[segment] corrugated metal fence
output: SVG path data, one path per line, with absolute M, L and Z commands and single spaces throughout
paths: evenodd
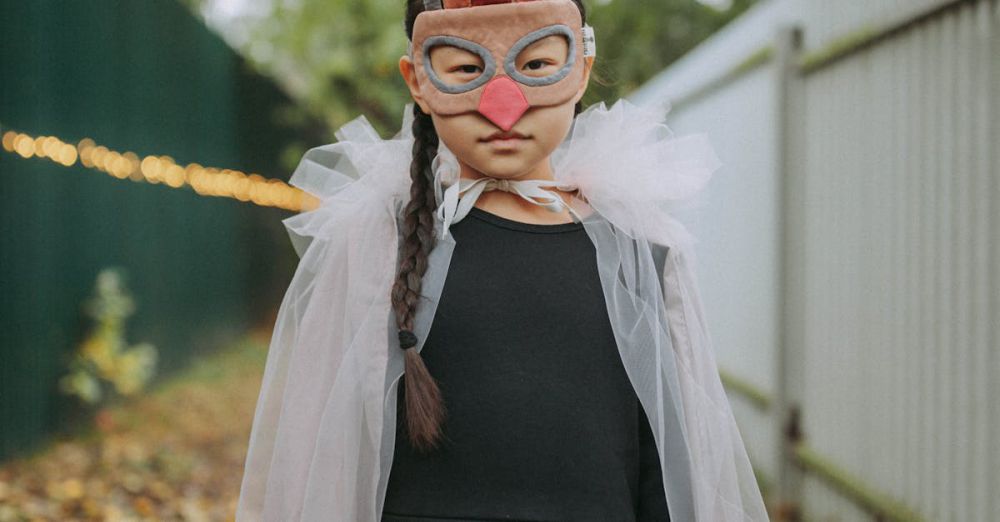
M 776 515 L 816 520 L 895 520 L 1000 521 L 1000 282 L 1000 11 L 997 0 L 869 0 L 865 2 L 777 0 L 757 6 L 637 92 L 635 101 L 671 100 L 674 107 L 668 122 L 676 131 L 707 130 L 725 163 L 698 213 L 688 216 L 700 238 L 701 277 L 720 362 L 754 464 L 778 503 Z

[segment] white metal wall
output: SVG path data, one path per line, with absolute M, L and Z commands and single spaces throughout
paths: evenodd
M 707 131 L 725 164 L 710 187 L 705 207 L 691 221 L 699 238 L 699 274 L 721 367 L 771 394 L 784 394 L 801 409 L 804 443 L 854 478 L 916 510 L 927 521 L 1000 521 L 1000 211 L 1000 11 L 997 0 L 873 0 L 861 1 L 775 0 L 759 5 L 634 94 L 635 101 L 676 100 L 667 122 L 678 132 Z M 777 28 L 792 23 L 801 29 L 805 56 L 845 36 L 893 28 L 867 45 L 803 73 L 794 85 L 804 103 L 787 108 L 790 125 L 782 126 L 779 70 L 773 58 L 748 72 L 724 76 L 754 49 L 772 44 Z M 778 443 L 784 412 L 755 410 L 736 395 L 732 400 L 752 459 L 765 475 L 778 476 L 782 462 Z M 873 519 L 828 483 L 806 472 L 798 497 L 809 520 L 869 520 Z M 801 386 L 778 389 L 782 342 L 802 363 L 790 369 Z M 792 179 L 803 215 L 787 210 L 779 192 Z M 800 263 L 782 267 L 783 240 L 803 247 L 786 259 Z M 802 310 L 782 309 L 782 295 L 801 295 Z M 801 336 L 781 337 L 790 328 L 801 328 Z M 783 158 L 793 167 L 782 172 Z
M 719 364 L 772 393 L 771 383 L 775 381 L 773 361 L 778 329 L 777 294 L 779 274 L 774 270 L 778 248 L 776 233 L 779 217 L 776 198 L 778 182 L 774 163 L 773 100 L 768 94 L 772 89 L 772 75 L 764 69 L 758 69 L 738 79 L 730 88 L 711 93 L 700 103 L 678 112 L 671 111 L 667 124 L 678 133 L 706 130 L 723 165 L 710 183 L 697 211 L 685 214 L 684 218 L 698 239 L 699 280 L 708 321 Z M 755 466 L 773 476 L 776 459 L 773 424 L 738 396 L 731 400 L 739 425 L 754 427 L 741 432 Z

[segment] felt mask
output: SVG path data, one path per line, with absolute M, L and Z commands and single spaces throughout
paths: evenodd
M 509 131 L 530 107 L 576 103 L 583 94 L 584 56 L 595 56 L 595 48 L 592 28 L 583 25 L 580 11 L 572 0 L 441 0 L 425 0 L 425 10 L 415 17 L 409 55 L 413 61 L 419 91 L 432 112 L 442 116 L 477 111 L 505 131 Z M 458 64 L 466 72 L 469 65 L 477 66 L 473 71 L 457 75 L 441 74 L 441 63 L 436 68 L 431 59 L 431 50 L 439 46 L 451 46 L 478 56 L 480 61 L 461 60 Z M 552 36 L 565 38 L 565 52 L 539 51 L 542 40 Z M 540 53 L 545 58 L 536 60 L 534 53 Z M 525 63 L 532 63 L 532 67 L 523 67 Z

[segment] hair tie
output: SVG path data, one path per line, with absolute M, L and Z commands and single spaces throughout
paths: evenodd
M 417 337 L 412 331 L 408 330 L 400 330 L 398 336 L 400 344 L 401 349 L 405 350 L 417 344 Z

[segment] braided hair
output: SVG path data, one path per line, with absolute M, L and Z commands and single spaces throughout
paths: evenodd
M 439 140 L 430 115 L 422 111 L 418 104 L 414 103 L 412 129 L 414 139 L 410 169 L 411 183 L 410 198 L 403 212 L 403 231 L 397 274 L 391 293 L 391 301 L 399 330 L 399 343 L 405 354 L 404 384 L 406 428 L 412 447 L 425 452 L 436 447 L 440 441 L 445 410 L 440 390 L 416 348 L 417 339 L 412 330 L 423 277 L 428 265 L 428 257 L 434 245 L 434 212 L 436 204 L 431 163 L 437 153 Z M 407 0 L 405 26 L 407 37 L 412 40 L 413 23 L 417 15 L 424 10 L 423 0 Z M 579 9 L 585 24 L 587 14 L 581 0 L 573 0 Z M 577 102 L 573 114 L 579 114 L 583 108 L 581 102 Z

